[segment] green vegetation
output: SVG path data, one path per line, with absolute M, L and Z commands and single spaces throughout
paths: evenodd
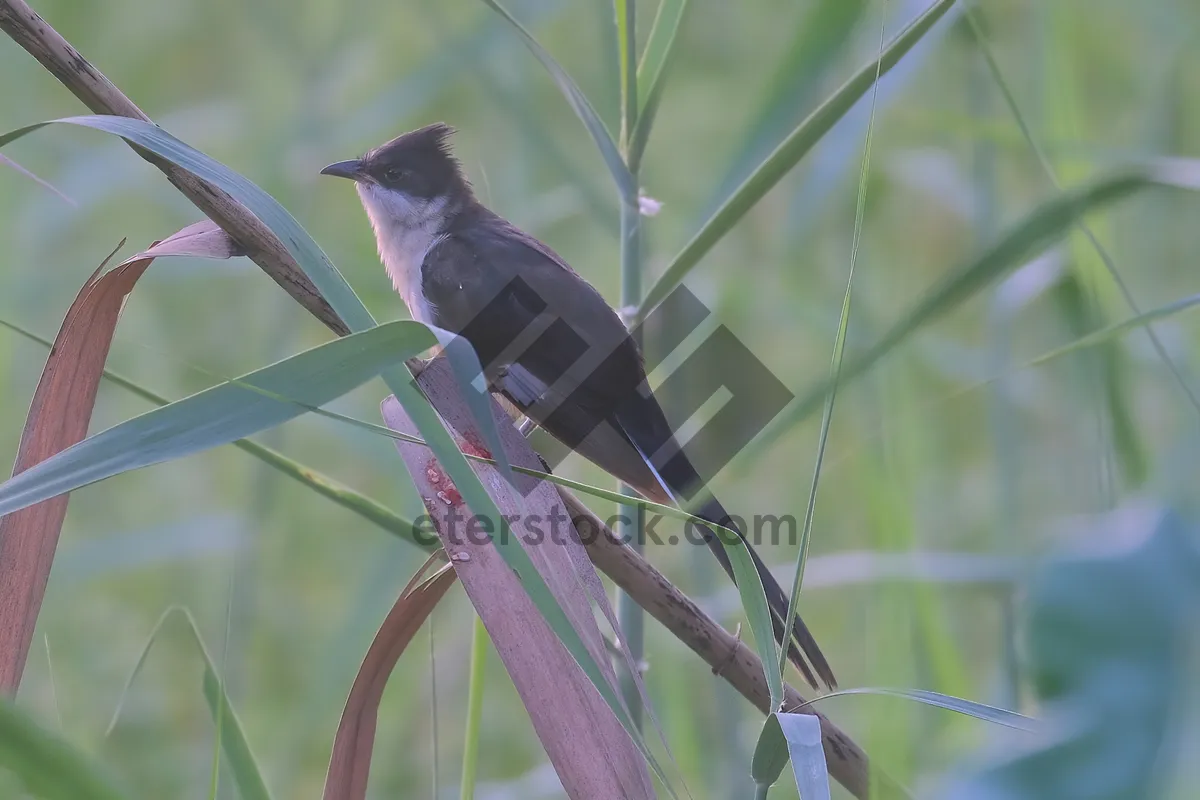
M 407 540 L 423 507 L 390 442 L 376 431 L 303 412 L 307 403 L 374 424 L 386 378 L 475 511 L 497 510 L 423 402 L 382 355 L 409 356 L 433 339 L 407 316 L 376 259 L 367 223 L 345 185 L 318 179 L 320 166 L 437 119 L 457 127 L 456 148 L 484 201 L 548 243 L 632 317 L 644 315 L 682 280 L 796 397 L 715 481 L 714 490 L 734 513 L 802 517 L 801 541 L 758 545 L 793 594 L 846 689 L 819 705 L 897 782 L 919 790 L 952 773 L 953 797 L 1191 797 L 1200 785 L 1198 767 L 1169 758 L 1200 735 L 1200 716 L 1184 702 L 1200 591 L 1200 554 L 1191 489 L 1200 475 L 1194 271 L 1200 180 L 1200 9 L 1171 0 L 1129 4 L 1093 0 L 701 2 L 517 2 L 160 4 L 50 0 L 36 10 L 178 141 L 144 123 L 100 117 L 76 122 L 130 139 L 223 186 L 273 229 L 355 335 L 336 341 L 247 260 L 159 259 L 129 297 L 107 363 L 121 377 L 102 383 L 91 431 L 113 429 L 0 489 L 5 512 L 76 485 L 17 703 L 0 705 L 0 798 L 26 789 L 44 797 L 319 797 L 345 693 L 380 621 L 427 554 Z M 13 41 L 0 38 L 0 243 L 0 454 L 14 454 L 46 350 L 19 330 L 51 336 L 99 258 L 126 237 L 122 259 L 201 216 L 118 139 L 59 125 L 25 135 L 30 125 L 86 111 Z M 415 645 L 400 659 L 381 704 L 368 797 L 557 797 L 561 793 L 519 700 L 459 588 L 452 588 L 433 619 L 436 662 Z M 651 619 L 639 651 L 655 723 L 638 740 L 669 796 L 720 797 L 822 797 L 823 758 L 810 717 L 760 714 Z M 784 693 L 760 585 L 744 552 L 732 547 L 740 595 L 697 547 L 647 547 L 646 556 L 728 628 L 746 622 L 777 708 Z M 501 548 L 530 597 L 595 683 L 600 670 L 518 547 Z M 603 695 L 629 730 L 638 725 L 637 689 L 630 684 Z M 605 489 L 612 481 L 573 457 L 555 471 Z M 598 491 L 582 499 L 607 518 L 621 495 Z M 639 191 L 663 204 L 653 218 L 639 214 Z M 996 738 L 999 756 L 979 770 L 981 746 Z M 138 386 L 190 400 L 147 413 L 165 400 Z M 473 355 L 454 352 L 460 376 L 472 371 Z M 1078 788 L 1103 774 L 1102 796 Z M 160 623 L 178 612 L 188 635 Z M 681 533 L 678 512 L 658 532 Z

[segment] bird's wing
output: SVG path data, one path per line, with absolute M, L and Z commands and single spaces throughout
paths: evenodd
M 598 292 L 546 246 L 497 217 L 450 234 L 428 253 L 423 269 L 423 288 L 438 325 L 463 335 L 473 345 L 492 383 L 539 425 L 572 449 L 655 499 L 666 499 L 653 473 L 618 421 L 632 402 L 648 403 L 657 438 L 670 437 L 670 430 L 646 384 L 641 353 L 618 316 Z

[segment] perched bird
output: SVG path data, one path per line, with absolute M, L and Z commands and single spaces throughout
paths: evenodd
M 676 503 L 700 490 L 701 478 L 676 441 L 662 409 L 648 386 L 642 353 L 624 324 L 602 295 L 547 246 L 479 203 L 449 147 L 450 127 L 439 123 L 406 133 L 356 159 L 330 164 L 321 173 L 353 180 L 374 232 L 382 262 L 414 319 L 462 335 L 474 347 L 490 385 L 550 434 L 654 502 Z M 810 684 L 836 685 L 832 671 L 804 623 L 797 618 L 792 637 L 782 635 L 789 598 L 747 541 L 766 592 L 779 642 L 787 642 L 790 656 Z M 708 522 L 734 528 L 729 515 L 716 499 L 708 499 L 696 514 Z M 700 531 L 731 579 L 733 574 L 727 555 L 711 530 Z

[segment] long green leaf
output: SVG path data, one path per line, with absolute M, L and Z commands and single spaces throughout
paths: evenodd
M 874 687 L 860 687 L 834 691 L 807 701 L 802 705 L 810 705 L 819 701 L 834 697 L 854 695 L 868 695 L 894 697 L 913 701 L 926 705 L 952 711 L 1003 726 L 1023 730 L 1035 730 L 1037 720 L 1012 711 L 927 690 L 915 690 Z
M 764 667 L 772 710 L 780 709 L 783 699 L 783 682 L 771 615 L 762 582 L 745 542 L 732 531 L 708 524 L 715 534 L 717 540 L 721 542 L 733 568 L 735 581 L 744 611 L 754 639 L 757 653 Z
M 670 64 L 675 52 L 675 44 L 689 0 L 661 0 L 642 57 L 637 74 L 637 90 L 641 105 L 627 149 L 630 168 L 635 174 L 640 165 L 659 106 Z
M 636 0 L 613 0 L 618 39 L 618 78 L 620 85 L 621 109 L 621 128 L 620 139 L 623 147 L 627 147 L 639 113 L 639 98 L 637 80 L 636 29 Z
M 18 777 L 31 795 L 48 800 L 129 800 L 129 796 L 121 792 L 106 771 L 71 744 L 37 725 L 7 698 L 0 698 L 0 766 Z
M 149 634 L 123 687 L 105 735 L 109 735 L 115 727 L 134 683 L 144 666 L 153 645 L 169 620 L 176 616 L 181 617 L 204 663 L 202 689 L 214 723 L 218 728 L 220 746 L 229 760 L 242 800 L 270 800 L 271 796 L 240 722 L 229 700 L 195 619 L 186 607 L 170 606 L 160 617 Z
M 876 81 L 876 76 L 885 74 L 924 37 L 933 26 L 953 5 L 956 0 L 938 0 L 887 45 L 879 59 L 867 64 L 802 122 L 721 206 L 674 259 L 651 288 L 639 307 L 637 318 L 641 319 L 676 287 L 684 277 L 741 218 L 766 195 L 833 126 L 848 112 Z
M 626 166 L 617 146 L 594 107 L 565 70 L 519 21 L 495 0 L 481 0 L 503 17 L 517 32 L 524 43 L 550 75 L 591 136 L 623 197 L 636 198 L 637 188 L 632 176 Z
M 177 458 L 231 442 L 275 426 L 301 415 L 305 410 L 296 404 L 274 399 L 248 388 L 227 382 L 141 415 L 94 435 L 0 484 L 0 516 L 121 473 Z M 316 406 L 329 402 L 380 374 L 383 369 L 432 346 L 437 341 L 424 325 L 403 319 L 329 342 L 242 377 L 239 382 Z
M 343 485 L 314 469 L 292 459 L 273 449 L 247 439 L 239 439 L 231 444 L 266 463 L 323 496 L 373 522 L 384 530 L 394 534 L 428 551 L 434 549 L 433 542 L 415 535 L 416 527 L 413 522 L 404 518 L 377 501 Z M 113 371 L 105 369 L 102 374 L 103 378 L 158 406 L 168 405 L 171 400 Z M 0 325 L 48 348 L 53 345 L 51 341 L 8 320 L 0 319 Z
M 661 0 L 637 69 L 637 83 L 638 97 L 644 102 L 651 94 L 654 86 L 661 80 L 672 52 L 675 39 L 680 27 L 688 4 L 688 0 Z
M 758 787 L 770 786 L 777 781 L 783 769 L 790 759 L 799 795 L 802 800 L 828 800 L 830 793 L 829 775 L 823 747 L 820 720 L 817 716 L 809 714 L 772 713 L 766 719 L 753 755 L 751 773 Z
M 915 333 L 948 312 L 958 307 L 996 279 L 1021 264 L 1053 242 L 1082 215 L 1150 186 L 1168 186 L 1196 189 L 1189 176 L 1176 176 L 1169 169 L 1153 166 L 1118 170 L 1092 182 L 1069 190 L 1041 204 L 989 248 L 953 272 L 945 279 L 874 344 L 843 366 L 840 381 L 843 386 L 861 375 Z M 832 384 L 825 381 L 808 393 L 792 401 L 737 457 L 737 462 L 746 463 L 756 458 L 786 431 L 821 408 Z

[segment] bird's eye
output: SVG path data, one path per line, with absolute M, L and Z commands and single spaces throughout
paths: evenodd
M 389 167 L 384 173 L 384 177 L 386 181 L 394 183 L 397 182 L 407 175 L 407 171 L 398 167 Z

